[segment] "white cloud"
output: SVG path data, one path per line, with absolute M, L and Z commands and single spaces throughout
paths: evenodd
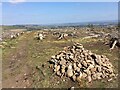
M 10 0 L 9 2 L 13 4 L 24 2 L 26 2 L 26 0 Z
M 15 3 L 17 2 L 20 3 L 17 1 L 24 2 L 22 1 L 27 2 L 119 2 L 120 0 L 5 0 L 0 0 L 2 2 L 10 2 L 11 1 L 12 2 L 13 1 L 13 4 L 15 1 Z

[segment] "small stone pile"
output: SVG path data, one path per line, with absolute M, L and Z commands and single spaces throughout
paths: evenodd
M 54 56 L 52 56 L 49 62 L 51 63 L 49 64 L 53 64 L 53 70 L 58 76 L 63 77 L 61 76 L 66 76 L 70 78 L 74 81 L 76 81 L 80 82 L 82 78 L 83 79 L 88 80 L 88 82 L 91 82 L 93 80 L 97 80 L 105 78 L 110 79 L 115 76 L 113 69 L 113 65 L 112 65 L 107 57 L 103 55 L 99 55 L 95 54 L 88 50 L 85 50 L 82 44 L 76 43 L 72 46 L 65 47 L 63 51 L 60 51 L 60 53 Z

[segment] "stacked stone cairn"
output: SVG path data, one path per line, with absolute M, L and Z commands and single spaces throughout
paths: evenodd
M 84 79 L 88 81 L 89 82 L 91 82 L 93 80 L 108 79 L 112 79 L 110 78 L 117 76 L 114 73 L 113 66 L 110 62 L 108 58 L 107 57 L 103 55 L 99 55 L 95 54 L 88 50 L 85 50 L 82 44 L 76 43 L 72 46 L 69 46 L 64 48 L 64 50 L 59 52 L 60 53 L 56 55 L 51 57 L 50 61 L 49 61 L 53 66 L 53 70 L 56 74 L 57 75 L 61 77 L 64 76 L 71 78 L 74 81 L 80 82 L 82 78 L 83 79 Z

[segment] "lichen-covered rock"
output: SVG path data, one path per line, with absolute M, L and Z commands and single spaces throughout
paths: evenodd
M 78 63 L 77 67 L 78 66 L 80 69 L 82 67 L 81 63 Z
M 73 70 L 72 69 L 68 69 L 67 71 L 67 75 L 68 77 L 72 77 L 73 75 Z
M 83 72 L 82 74 L 82 78 L 86 78 L 87 76 L 87 74 Z
M 62 58 L 61 62 L 60 60 L 60 65 L 66 65 L 66 60 Z
M 72 77 L 73 75 L 73 71 L 71 63 L 68 67 L 67 74 L 68 77 Z
M 61 73 L 64 74 L 65 72 L 65 67 L 66 69 L 65 65 L 62 65 L 61 69 Z
M 58 70 L 56 74 L 59 76 L 61 76 L 60 70 L 59 72 Z
M 86 77 L 88 78 L 88 82 L 91 82 L 92 80 L 91 76 Z
M 87 67 L 87 65 L 86 61 L 83 61 L 82 64 L 84 67 Z
M 96 66 L 97 71 L 100 72 L 101 72 L 101 66 Z
M 72 77 L 73 81 L 76 81 L 76 76 L 74 74 Z
M 83 75 L 82 74 L 81 72 L 80 75 L 79 74 L 76 78 L 77 82 L 81 82 L 81 79 Z
M 55 65 L 54 68 L 55 73 L 56 72 L 60 70 L 60 65 Z

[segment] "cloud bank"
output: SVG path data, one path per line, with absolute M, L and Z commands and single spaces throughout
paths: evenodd
M 26 0 L 10 0 L 9 2 L 13 4 L 19 3 L 26 2 Z

